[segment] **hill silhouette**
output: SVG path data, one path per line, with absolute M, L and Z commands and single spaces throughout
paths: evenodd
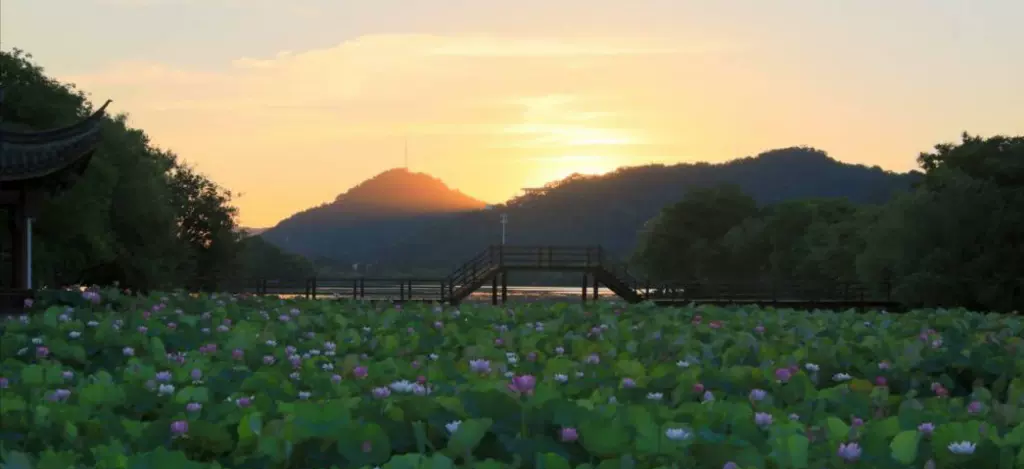
M 485 203 L 448 187 L 444 182 L 427 174 L 411 172 L 400 168 L 385 171 L 339 195 L 331 202 L 296 213 L 260 234 L 265 240 L 286 250 L 312 258 L 326 258 L 337 261 L 352 262 L 373 262 L 377 253 L 387 249 L 433 221 L 459 213 L 484 208 Z
M 396 217 L 388 224 L 358 224 L 359 236 L 368 240 L 354 258 L 351 251 L 323 240 L 355 236 L 336 232 L 346 227 L 332 220 L 332 211 L 317 212 L 325 219 L 295 215 L 293 222 L 281 222 L 292 235 L 293 243 L 281 244 L 277 228 L 264 234 L 273 243 L 302 254 L 344 262 L 368 262 L 395 270 L 424 269 L 445 272 L 490 244 L 500 243 L 501 236 L 500 213 L 508 213 L 507 242 L 511 244 L 553 245 L 600 244 L 624 259 L 635 247 L 638 231 L 664 207 L 680 200 L 689 189 L 727 183 L 735 184 L 763 205 L 794 199 L 839 197 L 859 203 L 883 203 L 895 193 L 908 190 L 919 177 L 918 173 L 894 173 L 875 167 L 843 163 L 814 148 L 795 147 L 776 150 L 719 164 L 703 163 L 626 167 L 602 176 L 575 175 L 547 185 L 542 192 L 514 198 L 490 210 L 474 210 L 443 217 Z

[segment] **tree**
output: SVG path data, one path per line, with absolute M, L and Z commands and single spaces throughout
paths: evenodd
M 144 132 L 129 126 L 124 114 L 105 119 L 102 125 L 102 141 L 82 177 L 68 191 L 43 201 L 34 234 L 34 275 L 37 284 L 52 286 L 80 283 L 108 285 L 114 283 L 137 290 L 184 287 L 192 289 L 214 289 L 231 276 L 244 276 L 235 218 L 237 211 L 231 204 L 232 194 L 178 160 L 176 156 L 153 146 Z M 1 109 L 3 125 L 23 129 L 48 129 L 68 125 L 90 114 L 92 106 L 80 90 L 46 76 L 43 69 L 31 62 L 31 56 L 19 50 L 0 52 L 0 79 L 6 90 L 5 104 Z
M 1008 311 L 1024 309 L 1024 153 L 1024 138 L 995 137 L 983 139 L 965 134 L 960 145 L 938 144 L 934 152 L 922 154 L 919 160 L 926 176 L 912 194 L 900 198 L 888 206 L 868 235 L 867 248 L 857 261 L 861 276 L 866 278 L 893 277 L 895 296 L 902 301 L 928 306 L 962 306 L 982 310 Z
M 664 280 L 704 282 L 722 280 L 733 270 L 728 252 L 721 244 L 722 238 L 732 229 L 758 212 L 756 202 L 734 185 L 721 185 L 708 188 L 695 189 L 687 193 L 682 201 L 666 208 L 655 218 L 648 223 L 640 236 L 640 243 L 634 261 L 653 278 Z

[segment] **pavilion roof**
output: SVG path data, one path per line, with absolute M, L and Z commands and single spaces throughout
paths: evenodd
M 100 132 L 102 120 L 110 100 L 88 117 L 74 124 L 56 129 L 40 131 L 22 131 L 0 128 L 0 183 L 42 179 L 72 167 L 82 169 L 100 141 Z

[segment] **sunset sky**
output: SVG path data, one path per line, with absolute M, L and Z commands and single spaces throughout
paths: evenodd
M 408 140 L 410 169 L 430 173 L 466 193 L 489 202 L 501 202 L 525 187 L 534 187 L 576 171 L 595 174 L 623 166 L 660 162 L 722 161 L 780 147 L 811 144 L 839 159 L 902 171 L 914 167 L 916 155 L 941 141 L 955 141 L 963 130 L 981 134 L 1024 134 L 1024 1 L 1018 0 L 629 0 L 1 0 L 0 5 L 0 47 L 25 49 L 52 75 L 77 84 L 99 102 L 109 98 L 160 146 L 174 151 L 223 186 L 242 194 L 238 201 L 243 226 L 267 227 L 293 212 L 327 201 L 357 182 L 403 163 L 403 145 Z

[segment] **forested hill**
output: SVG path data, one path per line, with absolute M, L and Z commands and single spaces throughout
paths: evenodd
M 482 209 L 486 204 L 450 188 L 438 179 L 422 173 L 416 173 L 403 169 L 391 169 L 363 182 L 340 195 L 333 201 L 292 215 L 260 235 L 266 240 L 286 250 L 312 258 L 327 258 L 348 263 L 375 263 L 378 253 L 389 249 L 433 221 L 459 213 Z
M 346 256 L 344 250 L 326 240 L 341 237 L 330 222 L 306 225 L 305 255 L 331 258 L 344 262 L 365 262 L 390 266 L 396 270 L 417 269 L 448 269 L 490 244 L 499 243 L 501 234 L 500 213 L 508 213 L 507 242 L 511 244 L 557 245 L 562 244 L 601 244 L 624 258 L 635 247 L 638 230 L 664 207 L 679 201 L 689 189 L 727 183 L 735 184 L 763 205 L 786 200 L 822 197 L 842 197 L 858 203 L 885 202 L 895 192 L 908 190 L 918 174 L 897 174 L 880 169 L 842 163 L 827 156 L 823 151 L 807 148 L 786 148 L 720 164 L 698 164 L 659 165 L 625 168 L 603 176 L 589 177 L 575 176 L 549 185 L 545 193 L 515 198 L 492 210 L 478 210 L 427 222 L 399 236 L 393 232 L 398 226 L 359 226 L 360 236 L 373 238 L 375 234 L 387 241 L 369 245 L 355 257 Z M 267 239 L 288 249 L 296 249 L 294 244 L 281 244 L 274 238 Z

